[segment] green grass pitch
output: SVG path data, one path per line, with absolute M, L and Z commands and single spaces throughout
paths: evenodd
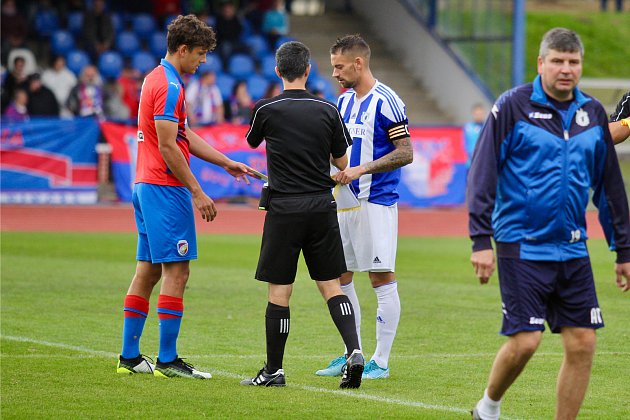
M 325 305 L 301 262 L 291 304 L 292 324 L 284 364 L 289 386 L 277 390 L 241 387 L 238 380 L 255 374 L 265 360 L 264 316 L 267 286 L 253 279 L 260 241 L 258 236 L 200 236 L 200 260 L 193 262 L 185 303 L 185 314 L 178 348 L 181 356 L 213 373 L 213 380 L 161 380 L 148 375 L 125 376 L 115 374 L 116 355 L 120 350 L 123 299 L 135 266 L 135 234 L 1 233 L 1 415 L 3 419 L 46 418 L 340 418 L 382 418 L 463 419 L 482 393 L 494 354 L 504 340 L 498 333 L 501 312 L 496 274 L 487 287 L 478 285 L 469 262 L 469 242 L 465 239 L 431 238 L 400 238 L 397 271 L 403 313 L 390 364 L 390 379 L 364 382 L 359 390 L 339 390 L 339 378 L 320 378 L 313 374 L 344 349 Z M 606 327 L 598 333 L 598 348 L 591 382 L 581 413 L 581 419 L 616 419 L 629 417 L 630 295 L 620 293 L 614 285 L 613 258 L 602 240 L 589 243 Z M 553 418 L 555 379 L 562 357 L 559 337 L 546 332 L 541 347 L 521 377 L 505 396 L 502 411 L 506 418 L 536 419 Z M 356 286 L 362 303 L 364 352 L 368 358 L 374 349 L 376 300 L 365 274 L 356 276 Z M 154 295 L 140 350 L 154 358 L 157 351 L 158 334 Z

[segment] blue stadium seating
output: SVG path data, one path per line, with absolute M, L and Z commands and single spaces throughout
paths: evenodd
M 320 76 L 309 77 L 307 84 L 307 88 L 311 91 L 317 91 L 321 92 L 326 99 L 332 102 L 336 102 L 337 97 L 337 93 L 335 89 L 330 81 Z
M 99 58 L 98 67 L 102 77 L 109 79 L 117 79 L 120 75 L 123 65 L 123 60 L 121 56 L 118 52 L 114 51 L 106 51 L 101 54 Z
M 271 54 L 267 54 L 261 58 L 261 73 L 267 80 L 276 82 L 278 81 L 278 77 L 275 72 L 275 68 L 276 64 L 275 55 Z
M 146 51 L 138 51 L 132 56 L 131 63 L 132 67 L 137 70 L 143 75 L 144 75 L 153 69 L 157 64 L 155 57 L 150 53 Z
M 152 15 L 148 14 L 141 13 L 133 16 L 132 19 L 132 27 L 134 32 L 140 39 L 144 40 L 148 40 L 156 29 L 156 25 Z
M 68 31 L 74 35 L 72 36 L 81 36 L 83 29 L 83 13 L 79 11 L 75 12 L 68 13 L 67 22 L 67 27 Z
M 256 101 L 262 98 L 266 91 L 269 82 L 266 78 L 258 74 L 254 74 L 247 79 L 247 87 L 250 94 L 253 100 Z
M 152 54 L 157 58 L 164 58 L 166 54 L 167 50 L 167 45 L 166 32 L 157 31 L 152 34 L 149 40 L 149 48 Z
M 222 94 L 224 101 L 228 101 L 232 93 L 232 90 L 236 82 L 235 78 L 228 74 L 222 73 L 218 73 L 216 79 L 216 84 Z
M 291 41 L 295 41 L 297 39 L 287 36 L 281 36 L 276 40 L 275 49 L 277 50 L 283 43 Z
M 249 55 L 243 54 L 235 54 L 230 57 L 228 64 L 228 72 L 234 77 L 238 79 L 245 79 L 252 75 L 255 71 L 255 65 L 253 59 Z
M 74 39 L 72 35 L 69 31 L 63 30 L 58 30 L 53 32 L 51 38 L 51 50 L 53 54 L 61 55 L 65 55 L 75 47 Z
M 79 75 L 82 69 L 87 65 L 91 63 L 89 56 L 82 50 L 76 49 L 68 52 L 66 56 L 66 65 L 71 71 L 77 75 Z
M 166 32 L 168 29 L 168 25 L 179 16 L 175 14 L 167 16 L 164 20 L 164 28 L 163 28 Z
M 52 35 L 53 32 L 59 29 L 59 20 L 57 15 L 54 11 L 50 10 L 39 10 L 35 16 L 35 29 L 38 34 L 43 37 L 47 38 Z
M 251 54 L 254 58 L 258 60 L 262 59 L 265 55 L 269 54 L 269 50 L 267 40 L 261 35 L 255 34 L 244 38 L 244 43 L 249 49 Z
M 133 32 L 129 31 L 123 31 L 118 34 L 116 38 L 116 48 L 125 58 L 129 58 L 139 50 L 140 46 L 140 42 L 137 36 Z
M 110 16 L 111 16 L 113 28 L 115 33 L 119 33 L 123 29 L 124 23 L 121 14 L 117 13 L 111 13 Z
M 210 72 L 218 73 L 222 71 L 222 64 L 220 56 L 214 53 L 209 53 L 206 57 L 206 62 L 200 65 L 197 71 L 198 75 L 205 71 Z

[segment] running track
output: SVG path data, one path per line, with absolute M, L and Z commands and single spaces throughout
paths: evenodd
M 73 206 L 9 205 L 0 206 L 0 223 L 2 231 L 59 231 L 82 232 L 136 232 L 132 206 L 123 204 L 117 205 Z M 465 208 L 455 208 L 451 209 L 399 209 L 399 236 L 443 237 L 467 237 L 467 214 Z M 212 222 L 207 223 L 197 215 L 197 231 L 202 234 L 261 234 L 265 212 L 243 205 L 218 204 L 218 217 Z M 590 238 L 600 238 L 604 237 L 595 212 L 587 212 L 588 233 Z

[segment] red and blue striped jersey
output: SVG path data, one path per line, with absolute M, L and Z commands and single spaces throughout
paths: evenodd
M 189 142 L 187 138 L 185 129 L 187 121 L 185 102 L 185 91 L 183 82 L 179 74 L 173 65 L 163 58 L 160 64 L 145 77 L 142 88 L 138 116 L 138 131 L 137 135 L 138 145 L 135 183 L 146 183 L 158 185 L 179 186 L 184 186 L 174 175 L 168 167 L 159 150 L 158 141 L 155 125 L 155 120 L 166 120 L 178 123 L 177 143 L 188 164 L 190 160 Z

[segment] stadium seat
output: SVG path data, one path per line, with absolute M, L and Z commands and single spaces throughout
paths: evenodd
M 232 94 L 232 90 L 236 82 L 235 78 L 228 74 L 222 73 L 218 73 L 216 79 L 216 84 L 222 94 L 224 101 L 228 101 Z
M 167 16 L 164 20 L 164 31 L 168 31 L 168 25 L 171 25 L 169 24 L 179 16 L 175 14 Z
M 140 42 L 137 36 L 133 32 L 129 31 L 123 31 L 118 34 L 116 38 L 116 48 L 125 58 L 129 58 L 139 50 L 140 46 Z
M 54 11 L 50 10 L 39 10 L 35 16 L 35 29 L 38 34 L 43 37 L 47 38 L 52 35 L 53 32 L 59 29 L 59 20 L 57 15 Z
M 67 24 L 67 30 L 71 33 L 76 37 L 81 35 L 83 30 L 83 13 L 79 11 L 75 12 L 68 13 Z
M 215 73 L 218 73 L 222 71 L 222 64 L 221 59 L 218 55 L 213 53 L 209 53 L 206 57 L 206 62 L 200 65 L 197 71 L 198 75 L 199 74 L 205 71 L 211 71 Z
M 258 35 L 254 34 L 244 38 L 244 44 L 249 48 L 251 56 L 258 60 L 262 59 L 266 54 L 269 54 L 268 44 L 266 39 L 262 35 Z
M 294 38 L 287 36 L 281 36 L 276 40 L 275 49 L 277 50 L 283 43 L 291 41 L 295 41 L 295 38 Z
M 149 48 L 152 54 L 157 58 L 164 58 L 166 54 L 167 50 L 167 45 L 166 32 L 161 32 L 157 31 L 159 32 L 154 32 L 151 36 L 149 40 Z
M 66 55 L 70 50 L 74 49 L 75 44 L 74 39 L 72 35 L 69 31 L 63 30 L 58 30 L 53 32 L 51 38 L 51 50 L 53 54 L 62 55 Z
M 75 75 L 79 75 L 82 69 L 87 65 L 91 63 L 89 56 L 82 50 L 76 49 L 68 52 L 66 56 L 66 65 Z
M 117 79 L 120 75 L 123 65 L 123 60 L 121 56 L 118 52 L 114 51 L 106 51 L 101 54 L 99 58 L 98 67 L 102 77 L 108 79 Z
M 261 57 L 261 71 L 262 75 L 270 81 L 276 82 L 278 81 L 278 77 L 275 72 L 276 63 L 275 56 L 276 55 L 270 54 Z
M 313 77 L 309 77 L 307 84 L 307 87 L 310 91 L 315 92 L 317 91 L 322 93 L 325 98 L 330 101 L 335 102 L 337 98 L 337 93 L 334 88 L 331 82 L 323 77 L 317 75 Z
M 262 98 L 266 92 L 267 87 L 269 82 L 266 78 L 257 74 L 255 74 L 247 78 L 247 87 L 250 94 L 253 100 L 256 101 Z
M 148 40 L 156 29 L 156 25 L 152 15 L 143 13 L 133 15 L 132 20 L 132 27 L 134 32 L 140 39 L 144 40 Z
M 234 78 L 239 79 L 246 79 L 254 73 L 255 73 L 255 65 L 253 59 L 249 55 L 243 54 L 235 54 L 229 58 L 228 67 L 228 71 Z
M 117 13 L 111 13 L 110 16 L 111 16 L 113 28 L 115 33 L 118 33 L 123 30 L 124 23 L 121 14 Z
M 135 53 L 132 57 L 131 62 L 132 67 L 137 70 L 143 75 L 144 75 L 153 69 L 157 65 L 155 57 L 150 53 L 146 51 L 140 51 Z

